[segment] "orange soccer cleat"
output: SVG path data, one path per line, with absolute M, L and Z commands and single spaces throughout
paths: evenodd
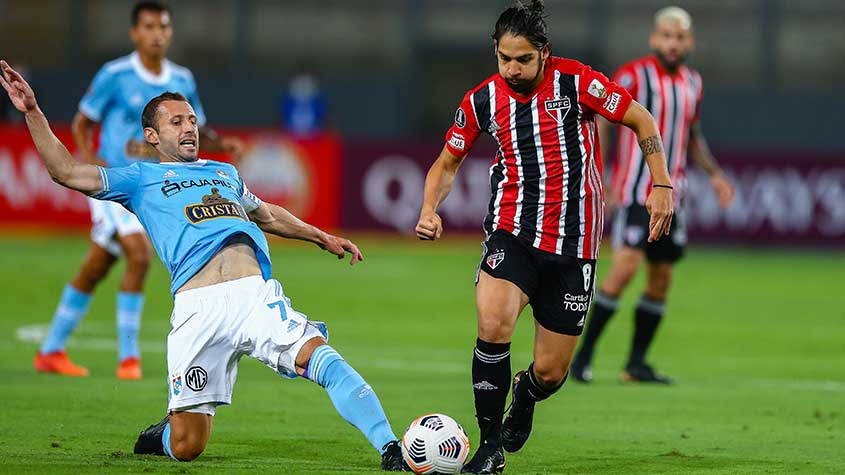
M 65 351 L 63 350 L 45 354 L 39 352 L 34 359 L 33 366 L 37 372 L 60 374 L 66 376 L 85 377 L 89 375 L 89 370 L 72 362 Z
M 142 371 L 140 361 L 140 359 L 136 357 L 129 357 L 121 361 L 116 371 L 117 378 L 125 380 L 138 380 L 142 379 Z

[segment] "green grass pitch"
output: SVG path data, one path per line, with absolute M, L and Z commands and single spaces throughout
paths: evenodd
M 842 253 L 693 249 L 679 267 L 664 323 L 649 358 L 679 382 L 674 388 L 629 386 L 617 382 L 631 333 L 631 307 L 643 284 L 635 280 L 598 348 L 592 386 L 569 383 L 563 392 L 538 407 L 534 433 L 522 452 L 508 456 L 507 474 L 587 473 L 845 473 L 845 306 Z M 0 296 L 0 473 L 188 473 L 192 474 L 281 473 L 301 474 L 378 473 L 378 457 L 363 437 L 336 414 L 326 394 L 313 383 L 283 380 L 255 361 L 243 359 L 231 406 L 218 409 L 208 450 L 193 464 L 131 455 L 137 431 L 160 419 L 166 407 L 165 342 L 171 305 L 166 270 L 157 262 L 151 272 L 141 335 L 145 376 L 142 382 L 121 382 L 113 377 L 116 364 L 114 309 L 115 291 L 123 267 L 118 267 L 96 294 L 91 310 L 68 347 L 73 358 L 93 372 L 89 378 L 75 379 L 35 374 L 31 365 L 38 326 L 48 324 L 62 287 L 76 269 L 88 244 L 83 238 L 53 239 L 40 237 L 0 239 Z M 473 277 L 481 248 L 474 242 L 449 240 L 434 245 L 408 240 L 362 240 L 366 261 L 354 269 L 309 245 L 273 244 L 275 272 L 297 309 L 330 325 L 331 342 L 375 388 L 398 436 L 415 416 L 440 411 L 455 417 L 478 443 L 470 384 L 470 358 L 475 336 Z M 527 310 L 514 337 L 512 365 L 516 371 L 530 363 L 533 322 Z M 599 279 L 607 269 L 607 259 L 599 264 Z

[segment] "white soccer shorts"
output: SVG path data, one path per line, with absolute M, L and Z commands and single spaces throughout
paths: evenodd
M 120 256 L 123 252 L 115 236 L 125 236 L 138 233 L 146 233 L 137 217 L 119 204 L 114 202 L 98 200 L 88 197 L 92 223 L 91 236 L 92 241 L 115 256 Z
M 168 382 L 169 394 L 168 411 L 202 412 L 213 415 L 215 405 L 230 404 L 240 358 L 245 355 L 255 358 L 283 376 L 296 377 L 295 360 L 304 343 L 315 337 L 328 338 L 320 329 L 321 323 L 309 321 L 305 315 L 293 309 L 279 282 L 274 279 L 266 281 L 260 276 L 253 276 L 176 293 L 167 344 Z

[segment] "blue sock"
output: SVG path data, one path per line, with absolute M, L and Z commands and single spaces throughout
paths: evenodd
M 379 453 L 383 453 L 383 447 L 388 443 L 397 439 L 391 428 L 378 398 L 373 390 L 359 374 L 329 345 L 322 345 L 313 351 L 308 365 L 307 377 L 318 384 L 324 387 L 337 411 L 345 420 L 361 431 Z
M 132 357 L 140 357 L 140 353 L 138 343 L 138 336 L 144 300 L 143 294 L 139 293 L 119 292 L 117 299 L 117 324 L 119 347 L 119 360 L 122 361 L 127 358 Z
M 174 460 L 178 461 L 178 459 L 173 455 L 171 447 L 170 435 L 171 431 L 171 426 L 169 422 L 166 425 L 164 430 L 162 434 L 162 444 L 164 453 L 169 457 Z
M 79 291 L 68 284 L 64 289 L 58 306 L 55 312 L 48 335 L 41 345 L 40 352 L 44 354 L 59 351 L 64 349 L 68 338 L 86 313 L 91 299 L 91 295 Z

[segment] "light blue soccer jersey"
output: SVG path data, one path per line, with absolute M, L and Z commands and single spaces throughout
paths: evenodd
M 137 162 L 125 167 L 100 168 L 104 191 L 92 196 L 93 198 L 118 202 L 136 215 L 149 235 L 160 258 L 171 274 L 171 293 L 173 294 L 192 277 L 236 234 L 244 234 L 250 237 L 264 278 L 271 279 L 271 265 L 267 241 L 263 232 L 246 215 L 261 205 L 261 201 L 247 189 L 234 166 L 225 163 L 207 160 L 200 160 L 192 163 L 167 162 L 163 163 Z
M 166 91 L 181 93 L 187 98 L 196 113 L 199 126 L 204 125 L 206 119 L 197 91 L 195 82 L 190 70 L 166 60 L 163 62 L 161 74 L 156 76 L 144 68 L 136 51 L 131 54 L 108 62 L 99 70 L 79 105 L 79 110 L 90 119 L 101 123 L 99 155 L 103 158 L 109 167 L 125 166 L 143 157 L 143 152 L 147 150 L 140 121 L 143 109 L 150 100 Z M 157 155 L 151 158 L 157 159 Z

